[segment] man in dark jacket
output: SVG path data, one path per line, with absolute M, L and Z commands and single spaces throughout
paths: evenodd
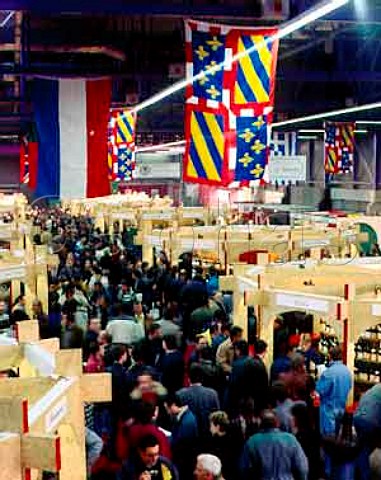
M 84 336 L 84 332 L 79 326 L 75 324 L 75 321 L 73 313 L 70 312 L 62 314 L 62 323 L 63 329 L 61 335 L 61 349 L 74 349 L 83 347 Z
M 181 389 L 178 393 L 179 398 L 184 405 L 188 405 L 190 409 L 196 418 L 200 435 L 207 434 L 209 430 L 209 415 L 214 411 L 219 410 L 220 406 L 217 392 L 210 388 L 205 387 L 202 385 L 203 377 L 203 373 L 202 369 L 199 365 L 195 364 L 191 366 L 189 374 L 191 386 Z
M 185 366 L 182 353 L 177 348 L 177 341 L 175 337 L 170 335 L 164 338 L 164 349 L 165 353 L 161 359 L 160 368 L 162 373 L 161 382 L 168 391 L 170 393 L 174 393 L 183 387 L 184 383 L 184 376 Z
M 242 340 L 238 342 L 234 345 L 235 353 L 235 359 L 232 366 L 232 372 L 230 376 L 228 388 L 228 410 L 234 415 L 238 414 L 238 407 L 242 400 L 253 399 L 256 411 L 260 412 L 266 404 L 268 393 L 268 379 L 266 369 L 260 357 L 253 358 L 249 357 L 248 353 L 249 347 L 247 342 Z
M 161 456 L 160 453 L 159 443 L 156 437 L 152 435 L 146 435 L 139 442 L 136 453 L 132 454 L 125 464 L 124 464 L 117 480 L 179 480 L 177 472 L 175 468 L 169 460 Z
M 181 480 L 193 480 L 193 469 L 197 453 L 198 428 L 196 418 L 187 405 L 183 404 L 178 395 L 169 395 L 165 402 L 166 409 L 172 420 L 172 430 L 171 443 L 173 460 L 178 469 Z

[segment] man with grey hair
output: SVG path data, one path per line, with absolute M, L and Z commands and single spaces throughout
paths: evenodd
M 194 472 L 195 480 L 223 480 L 222 475 L 222 466 L 221 462 L 219 458 L 213 455 L 209 454 L 202 454 L 197 457 L 197 462 L 196 467 Z

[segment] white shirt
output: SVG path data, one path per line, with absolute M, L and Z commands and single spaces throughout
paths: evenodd
M 110 321 L 107 326 L 106 330 L 112 337 L 112 343 L 118 343 L 130 345 L 138 342 L 143 339 L 145 335 L 144 330 L 142 325 L 136 322 L 132 318 L 131 320 L 125 319 L 116 319 Z

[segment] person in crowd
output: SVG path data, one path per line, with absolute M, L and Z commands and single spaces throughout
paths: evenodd
M 308 460 L 301 446 L 294 435 L 279 430 L 275 414 L 271 410 L 267 410 L 262 413 L 261 431 L 250 438 L 245 446 L 241 461 L 241 470 L 242 474 L 241 478 L 249 480 L 257 477 L 263 480 L 293 480 L 296 478 L 302 480 L 308 480 Z
M 73 312 L 70 311 L 62 314 L 62 327 L 61 340 L 60 344 L 62 349 L 69 349 L 82 348 L 84 340 L 84 333 L 82 329 L 76 324 Z
M 167 395 L 167 391 L 163 385 L 159 382 L 155 380 L 153 376 L 152 369 L 148 369 L 142 371 L 137 377 L 136 382 L 136 386 L 133 390 L 130 396 L 133 401 L 137 401 L 145 398 L 149 398 L 154 399 L 154 401 L 158 403 L 163 401 Z
M 241 452 L 237 448 L 237 443 L 235 442 L 230 430 L 230 421 L 226 412 L 220 411 L 215 411 L 210 416 L 210 435 L 207 439 L 206 443 L 203 448 L 203 452 L 213 454 L 221 460 L 222 464 L 222 474 L 225 480 L 233 480 L 236 478 L 238 466 L 238 460 Z
M 51 337 L 51 332 L 50 328 L 48 315 L 43 312 L 43 308 L 42 303 L 38 298 L 34 298 L 32 305 L 32 319 L 38 321 L 39 327 L 39 334 L 41 339 L 46 339 Z
M 347 366 L 342 363 L 342 350 L 340 346 L 336 346 L 331 349 L 329 353 L 330 363 L 328 367 L 323 372 L 316 385 L 316 390 L 320 396 L 320 432 L 322 436 L 335 435 L 337 432 L 338 423 L 345 411 L 345 408 L 349 393 L 352 387 L 352 377 L 350 371 Z
M 103 449 L 103 442 L 101 438 L 92 430 L 89 428 L 85 428 L 85 444 L 86 450 L 87 468 L 88 474 L 90 477 L 92 468 L 96 462 L 99 458 Z
M 105 368 L 100 346 L 97 342 L 92 342 L 89 346 L 88 351 L 89 355 L 86 363 L 85 370 L 86 373 L 98 373 L 103 372 Z
M 278 425 L 281 430 L 289 433 L 293 433 L 293 420 L 291 410 L 295 403 L 289 396 L 288 390 L 285 384 L 281 381 L 277 381 L 272 384 L 270 394 L 272 402 L 274 406 L 274 413 L 276 414 Z
M 17 297 L 12 307 L 11 312 L 11 318 L 12 324 L 14 324 L 19 321 L 27 320 L 30 318 L 29 317 L 26 312 L 26 299 L 24 295 L 19 295 L 21 296 Z
M 307 373 L 304 356 L 300 354 L 293 354 L 291 358 L 291 369 L 289 372 L 283 373 L 279 376 L 279 380 L 283 382 L 288 390 L 289 397 L 294 401 L 302 401 L 306 403 L 311 403 L 311 395 L 314 390 L 314 383 L 312 377 Z
M 154 435 L 147 435 L 142 437 L 137 446 L 136 451 L 123 465 L 118 480 L 179 480 L 178 474 L 176 469 L 169 459 L 161 456 L 160 445 L 157 439 Z
M 163 341 L 164 349 L 164 354 L 160 362 L 161 380 L 162 383 L 169 393 L 174 393 L 183 387 L 184 383 L 185 366 L 182 353 L 178 350 L 176 338 L 173 336 L 166 336 Z
M 195 348 L 189 357 L 188 365 L 189 367 L 194 363 L 199 363 L 201 358 L 201 354 L 202 350 L 208 347 L 209 343 L 207 338 L 205 334 L 201 334 L 196 337 L 196 343 Z
M 197 457 L 196 469 L 195 467 L 194 476 L 195 480 L 224 480 L 222 476 L 222 467 L 221 460 L 217 457 L 213 455 L 209 454 L 202 454 Z
M 231 373 L 234 356 L 234 344 L 242 340 L 243 332 L 242 328 L 237 326 L 233 326 L 230 330 L 230 334 L 228 338 L 218 347 L 216 357 L 218 365 L 219 363 L 227 375 Z
M 173 456 L 173 460 L 179 472 L 180 480 L 192 480 L 193 476 L 193 469 L 198 449 L 199 436 L 197 422 L 196 418 L 188 406 L 183 404 L 178 395 L 168 395 L 165 401 L 165 406 L 168 414 L 171 420 L 171 447 Z
M 203 381 L 203 385 L 206 387 L 211 388 L 217 392 L 221 403 L 223 401 L 226 385 L 226 377 L 221 366 L 217 364 L 214 352 L 211 346 L 207 346 L 201 350 L 199 354 L 199 359 L 197 363 L 202 369 Z
M 268 394 L 268 379 L 266 369 L 259 359 L 254 359 L 249 356 L 249 347 L 246 341 L 242 340 L 234 343 L 234 349 L 235 359 L 232 365 L 232 370 L 229 379 L 227 397 L 228 410 L 233 416 L 237 414 L 240 400 L 243 399 L 253 398 L 256 408 L 260 411 L 262 407 L 266 405 Z
M 126 314 L 133 316 L 133 306 L 136 299 L 136 295 L 133 289 L 131 282 L 130 283 L 125 280 L 123 280 L 118 290 L 117 297 L 118 302 L 122 304 L 124 307 Z
M 145 345 L 143 341 L 141 341 L 134 345 L 132 349 L 132 363 L 128 370 L 128 377 L 131 393 L 136 384 L 137 380 L 140 375 L 145 372 L 149 372 L 152 378 L 156 379 L 159 378 L 158 372 L 152 367 L 147 364 L 145 360 Z
M 209 306 L 209 299 L 206 297 L 203 305 L 194 310 L 191 314 L 189 328 L 190 328 L 189 337 L 192 341 L 200 334 L 205 331 L 209 329 L 211 325 L 214 318 L 214 313 L 213 309 Z
M 316 480 L 323 478 L 322 465 L 320 451 L 320 440 L 319 435 L 313 425 L 310 412 L 305 404 L 299 402 L 292 405 L 291 409 L 292 427 L 292 432 L 300 444 L 307 458 L 309 467 L 309 473 L 308 480 Z
M 207 293 L 210 298 L 213 294 L 219 290 L 219 280 L 218 273 L 215 267 L 213 266 L 212 265 L 209 269 L 207 283 Z
M 215 314 L 213 323 L 209 330 L 212 342 L 212 347 L 216 355 L 218 347 L 228 338 L 229 334 L 229 326 L 218 319 L 218 315 Z
M 114 359 L 112 353 L 112 337 L 104 330 L 102 330 L 99 334 L 97 341 L 100 346 L 105 368 L 110 367 L 113 363 Z
M 135 451 L 141 440 L 141 439 L 147 435 L 153 435 L 159 443 L 160 451 L 163 456 L 169 459 L 172 457 L 171 449 L 169 440 L 163 431 L 155 424 L 158 416 L 158 408 L 154 402 L 141 400 L 135 406 L 133 410 L 134 412 L 132 423 L 125 424 L 125 433 L 127 448 L 124 454 L 124 458 L 128 458 L 129 454 Z
M 182 333 L 181 329 L 179 325 L 179 319 L 176 319 L 176 315 L 177 305 L 174 304 L 174 302 L 170 302 L 164 312 L 164 317 L 156 322 L 160 327 L 164 337 L 169 336 L 174 336 L 176 339 L 177 346 L 179 349 L 182 345 Z
M 91 318 L 88 323 L 88 327 L 84 337 L 84 359 L 86 360 L 89 354 L 89 348 L 91 344 L 96 343 L 98 342 L 98 338 L 101 331 L 101 323 L 100 319 L 96 318 Z
M 145 342 L 143 342 L 144 346 L 145 356 L 145 360 L 146 364 L 154 368 L 158 368 L 161 362 L 162 358 L 164 354 L 163 343 L 163 333 L 160 324 L 154 323 L 149 327 L 147 338 Z
M 128 416 L 128 403 L 127 401 L 129 397 L 127 377 L 125 365 L 128 358 L 127 348 L 123 345 L 112 345 L 112 355 L 114 360 L 112 366 L 106 368 L 106 371 L 112 375 L 112 403 L 110 407 L 110 411 L 112 426 L 112 442 L 115 442 L 117 433 L 118 425 L 121 420 L 125 420 Z M 116 447 L 112 444 L 112 448 Z
M 202 368 L 198 365 L 192 365 L 189 372 L 190 386 L 182 389 L 177 392 L 180 399 L 183 404 L 188 405 L 190 409 L 196 417 L 200 435 L 206 434 L 209 430 L 209 415 L 215 411 L 219 410 L 220 406 L 218 395 L 215 390 L 202 386 L 203 376 Z
M 287 341 L 283 341 L 277 348 L 277 353 L 278 353 L 277 357 L 274 357 L 274 360 L 271 366 L 270 375 L 270 379 L 271 383 L 275 382 L 275 381 L 279 380 L 280 375 L 290 372 L 291 368 L 291 356 L 293 352 L 293 348 L 289 345 Z
M 146 319 L 146 316 L 144 312 L 143 305 L 141 302 L 135 301 L 134 305 L 133 306 L 133 317 L 136 323 L 140 324 L 143 328 L 145 332 Z
M 6 306 L 5 301 L 1 300 L 0 301 L 0 331 L 7 331 L 10 327 L 10 317 L 9 315 L 6 311 Z
M 362 473 L 361 480 L 365 480 L 366 478 L 370 478 L 370 474 L 369 457 L 376 448 L 379 449 L 381 445 L 381 383 L 375 385 L 361 396 L 358 407 L 354 415 L 354 423 L 361 448 L 361 452 L 359 462 L 359 469 Z
M 117 308 L 118 314 L 114 319 L 110 320 L 106 328 L 107 333 L 111 335 L 112 339 L 112 343 L 117 344 L 132 345 L 142 340 L 145 336 L 144 329 L 141 324 L 136 323 L 134 319 L 127 315 L 128 312 L 124 304 L 119 304 Z

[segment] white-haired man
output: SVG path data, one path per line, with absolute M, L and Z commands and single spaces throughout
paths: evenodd
M 221 462 L 219 458 L 213 455 L 209 454 L 202 454 L 197 457 L 197 462 L 196 467 L 194 472 L 195 480 L 223 480 L 222 473 L 222 466 Z

